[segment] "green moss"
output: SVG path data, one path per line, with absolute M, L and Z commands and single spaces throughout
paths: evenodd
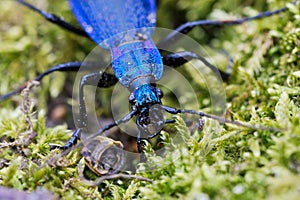
M 149 199 L 293 199 L 299 198 L 300 176 L 300 59 L 300 21 L 300 6 L 289 5 L 289 11 L 276 16 L 238 26 L 222 28 L 197 28 L 189 34 L 208 48 L 212 46 L 228 50 L 235 60 L 233 73 L 228 83 L 224 83 L 227 99 L 227 117 L 253 124 L 279 128 L 282 131 L 253 130 L 228 124 L 221 126 L 216 121 L 205 119 L 203 130 L 190 132 L 180 116 L 175 117 L 176 122 L 160 135 L 167 152 L 164 157 L 156 156 L 151 145 L 147 145 L 148 162 L 138 166 L 138 175 L 153 179 L 152 183 L 135 180 L 118 179 L 102 182 L 100 187 L 88 186 L 81 181 L 77 171 L 78 163 L 81 158 L 80 151 L 76 149 L 66 156 L 61 157 L 58 151 L 50 151 L 48 143 L 61 143 L 71 137 L 72 132 L 63 125 L 52 128 L 46 127 L 45 111 L 47 107 L 47 102 L 61 94 L 65 83 L 65 74 L 58 73 L 42 80 L 42 86 L 32 90 L 28 98 L 37 108 L 27 116 L 20 110 L 25 97 L 16 96 L 9 100 L 1 103 L 0 116 L 0 185 L 30 192 L 42 186 L 62 199 L 130 199 L 134 198 Z M 52 25 L 46 23 L 42 18 L 10 1 L 0 4 L 0 71 L 1 77 L 0 94 L 4 94 L 44 70 L 58 63 L 82 59 L 95 45 L 86 39 L 81 39 Z M 161 1 L 158 13 L 158 26 L 172 27 L 182 23 L 171 15 L 179 12 L 184 20 L 194 20 L 202 18 L 216 19 L 220 16 L 232 18 L 252 15 L 268 8 L 275 9 L 285 5 L 284 1 L 235 1 L 229 5 L 227 1 L 217 1 L 181 0 L 176 3 L 170 0 Z M 32 1 L 42 8 L 54 12 L 75 23 L 66 1 L 54 0 L 50 2 L 42 1 Z M 194 86 L 201 85 L 190 70 L 182 70 Z M 205 101 L 209 99 L 206 91 L 197 96 L 203 103 L 203 110 L 210 111 Z M 223 69 L 223 62 L 218 53 L 211 53 L 215 63 Z M 21 142 L 37 133 L 27 146 Z M 26 116 L 30 118 L 33 130 L 29 131 Z M 145 171 L 149 168 L 158 170 Z M 178 138 L 173 138 L 174 132 Z

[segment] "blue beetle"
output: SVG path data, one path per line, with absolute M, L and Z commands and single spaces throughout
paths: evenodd
M 80 90 L 79 94 L 80 102 L 80 114 L 79 127 L 74 133 L 71 139 L 63 146 L 52 145 L 51 148 L 56 148 L 67 149 L 72 146 L 79 140 L 82 130 L 88 128 L 87 119 L 87 113 L 86 109 L 83 89 L 85 85 L 92 85 L 96 79 L 98 87 L 109 87 L 119 82 L 130 91 L 129 101 L 131 106 L 132 111 L 125 117 L 103 128 L 99 133 L 101 133 L 119 124 L 127 122 L 134 116 L 136 116 L 136 123 L 139 130 L 137 138 L 137 143 L 139 152 L 143 151 L 142 139 L 149 139 L 155 137 L 160 131 L 165 123 L 170 123 L 174 121 L 170 120 L 164 120 L 163 111 L 173 114 L 186 113 L 211 118 L 223 123 L 229 123 L 252 128 L 263 128 L 260 126 L 253 126 L 234 121 L 197 111 L 172 108 L 161 104 L 161 99 L 164 93 L 154 84 L 162 77 L 164 64 L 173 67 L 177 67 L 193 59 L 198 59 L 214 71 L 218 71 L 223 79 L 227 79 L 229 74 L 218 69 L 207 61 L 202 57 L 192 52 L 181 52 L 168 54 L 162 57 L 160 51 L 151 39 L 156 23 L 156 4 L 155 0 L 112 0 L 108 1 L 102 0 L 69 0 L 70 7 L 76 18 L 83 29 L 78 28 L 74 26 L 53 14 L 45 12 L 22 0 L 15 1 L 38 13 L 47 20 L 61 27 L 78 35 L 89 38 L 102 47 L 110 50 L 112 59 L 112 67 L 114 74 L 94 72 L 83 76 L 80 85 Z M 223 21 L 207 20 L 188 22 L 179 27 L 164 38 L 158 45 L 166 45 L 177 40 L 181 33 L 187 33 L 197 26 L 208 25 L 230 25 L 241 24 L 247 21 L 258 19 L 287 11 L 287 6 L 276 10 L 264 12 L 252 17 Z M 33 79 L 39 81 L 44 77 L 49 74 L 56 71 L 78 71 L 80 67 L 93 68 L 88 63 L 80 62 L 68 62 L 53 67 Z M 19 92 L 26 87 L 26 84 L 12 92 L 0 97 L 0 102 Z M 296 0 L 292 4 L 299 2 Z

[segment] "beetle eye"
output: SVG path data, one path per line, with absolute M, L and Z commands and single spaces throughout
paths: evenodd
M 135 98 L 133 93 L 131 93 L 128 98 L 130 104 L 134 104 L 135 102 Z
M 158 87 L 157 89 L 157 94 L 160 99 L 163 97 L 163 94 L 162 89 L 161 91 Z

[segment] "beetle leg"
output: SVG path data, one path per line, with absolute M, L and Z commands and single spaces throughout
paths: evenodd
M 137 137 L 136 141 L 138 149 L 139 154 L 140 153 L 143 153 L 144 148 L 143 147 L 142 140 L 145 138 L 141 138 L 141 131 L 139 131 Z
M 213 65 L 203 57 L 195 53 L 186 51 L 184 52 L 180 52 L 169 54 L 163 57 L 163 61 L 164 65 L 165 65 L 176 68 L 194 59 L 199 60 L 212 70 L 215 74 L 217 74 L 221 76 L 222 80 L 226 81 L 229 79 L 231 71 L 232 71 L 233 60 L 228 53 L 224 52 L 224 53 L 228 60 L 227 71 L 225 72 L 219 69 L 215 66 Z
M 65 150 L 71 147 L 77 143 L 80 138 L 80 134 L 81 130 L 87 128 L 88 126 L 87 117 L 87 113 L 85 104 L 84 91 L 84 86 L 89 85 L 93 85 L 99 87 L 109 87 L 113 85 L 117 82 L 117 80 L 115 76 L 107 73 L 102 73 L 96 72 L 98 73 L 93 73 L 84 75 L 81 80 L 80 82 L 79 101 L 79 122 L 78 126 L 79 128 L 74 132 L 72 136 L 69 140 L 64 146 L 53 145 L 49 148 L 53 149 L 58 148 L 64 150 Z M 116 122 L 115 123 L 106 128 L 107 130 L 115 125 L 117 125 Z M 122 123 L 123 121 L 119 122 Z
M 69 62 L 65 63 L 59 64 L 40 74 L 33 79 L 33 80 L 37 81 L 41 81 L 45 76 L 52 73 L 56 71 L 78 71 L 83 63 L 79 62 Z M 22 90 L 26 88 L 29 82 L 31 82 L 32 81 L 28 81 L 21 86 L 15 90 L 2 96 L 0 96 L 0 102 L 5 100 L 9 98 L 14 95 L 19 94 Z
M 85 104 L 84 91 L 84 86 L 88 85 L 92 85 L 103 88 L 105 87 L 109 87 L 117 83 L 117 78 L 113 75 L 105 73 L 101 73 L 98 72 L 89 74 L 83 76 L 80 82 L 79 101 L 79 110 L 80 114 L 79 127 L 82 128 L 87 128 L 87 113 Z
M 140 160 L 141 162 L 145 162 L 147 160 L 144 152 L 145 148 L 144 149 L 145 144 L 144 140 L 145 142 L 145 140 L 150 143 L 150 141 L 148 140 L 146 135 L 142 133 L 142 130 L 139 130 L 136 141 L 138 149 L 138 151 L 140 154 Z
M 22 0 L 16 0 L 16 2 L 17 2 L 31 10 L 37 13 L 43 17 L 48 21 L 59 26 L 60 27 L 73 33 L 77 35 L 82 36 L 89 38 L 89 37 L 85 31 L 73 25 L 59 17 L 51 13 L 48 13 L 40 9 L 39 9 L 31 4 Z
M 0 96 L 0 102 L 5 100 L 9 98 L 14 95 L 19 94 L 23 89 L 27 87 L 28 83 L 29 83 L 33 80 L 36 81 L 40 81 L 46 76 L 54 72 L 58 72 L 56 71 L 63 72 L 76 72 L 80 70 L 81 69 L 86 71 L 89 70 L 93 70 L 97 69 L 97 67 L 94 63 L 84 62 L 66 62 L 68 63 L 64 63 L 56 65 L 44 72 L 40 74 L 33 79 L 29 81 L 28 81 L 21 86 L 15 90 L 2 96 Z M 107 82 L 115 81 L 114 80 L 114 78 L 109 78 L 113 76 L 113 75 L 108 74 L 104 72 L 103 71 L 103 75 L 102 75 Z M 106 82 L 102 81 L 103 84 L 106 84 L 104 83 Z
M 188 22 L 178 27 L 159 42 L 158 47 L 160 46 L 167 47 L 167 46 L 172 44 L 181 38 L 182 34 L 186 34 L 191 31 L 194 27 L 199 26 L 206 26 L 210 25 L 217 26 L 234 25 L 238 25 L 246 22 L 249 21 L 255 20 L 274 15 L 284 12 L 289 9 L 288 8 L 287 6 L 272 11 L 268 11 L 262 12 L 257 15 L 249 17 L 241 18 L 233 20 L 203 20 Z M 291 3 L 295 5 L 296 5 L 298 1 L 299 0 L 295 0 Z

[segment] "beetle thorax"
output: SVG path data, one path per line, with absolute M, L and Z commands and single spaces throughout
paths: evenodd
M 138 79 L 142 77 L 147 77 L 148 82 L 140 83 L 137 85 L 133 85 L 135 88 L 142 84 L 150 83 L 149 81 L 157 81 L 161 78 L 163 70 L 163 65 L 160 53 L 159 52 L 152 40 L 148 40 L 144 41 L 137 41 L 120 45 L 111 49 L 112 57 L 113 61 L 112 62 L 112 66 L 115 74 L 121 84 L 127 88 L 131 86 Z

